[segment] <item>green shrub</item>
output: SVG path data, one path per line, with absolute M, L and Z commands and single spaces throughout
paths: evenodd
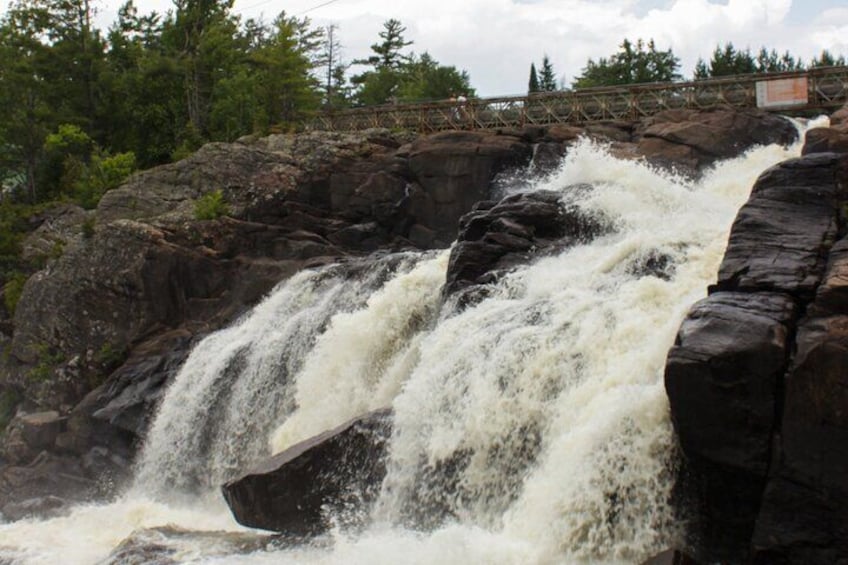
M 204 195 L 195 202 L 195 218 L 199 220 L 212 220 L 229 214 L 229 207 L 224 199 L 222 190 L 219 189 Z
M 53 350 L 48 344 L 39 344 L 36 348 L 37 359 L 36 366 L 29 371 L 28 376 L 31 380 L 42 381 L 50 379 L 56 367 L 65 361 L 65 357 L 61 352 Z
M 4 288 L 4 301 L 7 311 L 11 317 L 13 316 L 17 305 L 23 292 L 24 285 L 28 278 L 24 273 L 19 272 L 15 272 L 9 279 Z
M 82 222 L 81 229 L 82 237 L 87 240 L 92 238 L 95 234 L 95 217 L 90 217 Z
M 94 361 L 106 369 L 111 369 L 116 367 L 124 361 L 126 357 L 126 350 L 107 342 L 103 344 L 103 345 L 95 355 Z
M 91 157 L 91 162 L 83 171 L 74 186 L 74 198 L 81 206 L 87 209 L 95 208 L 105 192 L 119 186 L 136 168 L 136 159 L 134 153 L 129 152 L 112 155 L 105 153 L 95 152 Z

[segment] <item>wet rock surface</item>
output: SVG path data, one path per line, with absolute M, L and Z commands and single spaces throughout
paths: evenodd
M 848 270 L 848 246 L 845 207 L 848 203 L 848 157 L 832 153 L 814 153 L 770 169 L 760 177 L 747 204 L 739 211 L 718 277 L 709 297 L 695 305 L 682 325 L 666 367 L 665 379 L 674 423 L 685 459 L 680 484 L 687 513 L 691 516 L 689 538 L 698 558 L 707 561 L 774 563 L 834 563 L 848 560 L 848 479 L 848 397 L 845 393 L 845 368 L 848 364 L 848 300 L 845 290 Z
M 134 532 L 117 547 L 111 553 L 106 559 L 102 561 L 102 565 L 175 565 L 185 562 L 186 550 L 190 554 L 195 547 L 204 546 L 204 555 L 208 558 L 223 558 L 263 551 L 274 546 L 276 541 L 272 536 L 249 533 L 191 531 L 170 526 L 144 529 Z
M 481 286 L 495 281 L 498 276 L 537 257 L 562 249 L 579 242 L 586 243 L 608 228 L 601 219 L 591 217 L 572 204 L 565 204 L 562 193 L 546 191 L 509 195 L 499 202 L 483 201 L 460 220 L 460 234 L 451 254 L 444 290 L 447 295 L 463 293 L 465 301 L 471 299 L 474 291 L 480 291 Z M 581 187 L 573 187 L 574 192 L 579 191 Z
M 335 513 L 355 523 L 359 512 L 375 499 L 386 471 L 384 459 L 387 441 L 391 433 L 391 412 L 387 409 L 370 413 L 295 445 L 267 460 L 243 476 L 222 486 L 223 494 L 237 521 L 243 525 L 292 535 L 312 535 L 322 532 L 329 526 L 325 517 Z

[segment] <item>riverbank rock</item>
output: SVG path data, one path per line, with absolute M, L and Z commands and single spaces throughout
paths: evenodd
M 670 549 L 659 554 L 642 563 L 642 565 L 700 565 L 697 561 L 682 551 Z
M 848 203 L 848 156 L 831 153 L 817 153 L 783 163 L 762 174 L 734 223 L 724 259 L 709 297 L 696 304 L 685 319 L 668 359 L 665 376 L 673 420 L 686 462 L 681 484 L 690 517 L 690 540 L 700 560 L 767 563 L 833 563 L 848 560 L 848 427 L 848 398 L 845 394 L 845 368 L 848 364 L 848 297 L 845 291 L 848 268 L 848 246 L 845 208 Z
M 206 559 L 226 559 L 238 555 L 247 555 L 273 548 L 276 544 L 274 537 L 265 534 L 217 531 L 194 531 L 171 526 L 155 527 L 135 531 L 118 545 L 105 560 L 98 562 L 102 565 L 178 565 L 185 562 L 184 555 L 193 548 L 203 547 L 203 554 Z
M 391 432 L 391 411 L 381 410 L 367 414 L 293 446 L 266 461 L 240 478 L 230 481 L 222 487 L 223 494 L 237 521 L 243 525 L 292 535 L 312 535 L 325 530 L 329 525 L 325 519 L 334 513 L 354 522 L 361 517 L 357 514 L 375 499 L 386 471 L 385 460 L 386 444 Z

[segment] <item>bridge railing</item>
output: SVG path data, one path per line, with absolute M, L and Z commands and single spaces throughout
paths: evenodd
M 829 109 L 848 103 L 848 66 L 818 68 L 805 71 L 736 76 L 686 82 L 645 84 L 539 93 L 526 96 L 471 99 L 463 103 L 448 101 L 418 104 L 396 104 L 344 110 L 324 113 L 313 118 L 308 125 L 311 129 L 335 131 L 353 131 L 374 128 L 403 129 L 430 132 L 451 129 L 486 129 L 502 127 L 518 127 L 529 124 L 576 124 L 607 120 L 628 120 L 651 115 L 670 109 L 707 109 L 725 106 L 744 108 L 758 107 L 758 86 L 802 79 L 798 84 L 806 85 L 806 102 L 787 105 L 773 104 L 766 109 L 773 111 L 792 109 Z

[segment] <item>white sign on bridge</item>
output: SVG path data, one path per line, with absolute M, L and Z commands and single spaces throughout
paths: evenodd
M 807 77 L 791 78 L 759 81 L 756 83 L 757 105 L 760 108 L 770 108 L 800 106 L 808 104 L 808 82 Z

